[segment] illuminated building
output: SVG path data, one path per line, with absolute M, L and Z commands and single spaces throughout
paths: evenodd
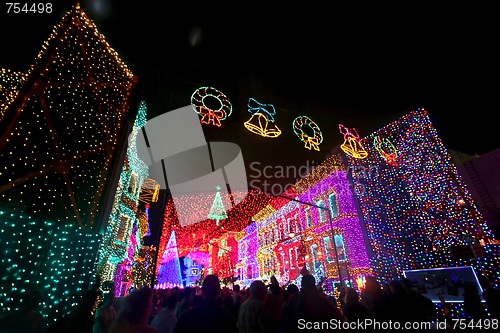
M 476 251 L 479 257 L 489 252 L 497 252 L 494 238 L 460 176 L 447 151 L 443 145 L 425 110 L 421 109 L 409 113 L 361 140 L 369 156 L 362 160 L 346 155 L 345 160 L 352 171 L 353 180 L 373 254 L 371 265 L 382 282 L 401 277 L 404 270 L 445 267 L 460 265 L 473 265 L 477 271 L 492 271 L 492 259 L 482 258 L 489 262 L 486 267 L 471 258 L 464 259 L 459 253 L 469 249 L 468 239 L 473 239 L 478 246 Z M 373 144 L 375 136 L 385 140 L 389 140 L 398 152 L 397 160 L 389 161 L 378 153 L 377 149 Z M 498 280 L 498 275 L 493 278 Z
M 133 128 L 129 136 L 128 146 L 113 205 L 107 226 L 99 252 L 99 257 L 97 265 L 97 273 L 102 281 L 114 281 L 116 295 L 125 295 L 131 286 L 149 285 L 151 281 L 133 281 L 132 266 L 139 267 L 145 263 L 147 258 L 141 255 L 143 237 L 149 233 L 148 218 L 145 210 L 140 207 L 141 191 L 143 184 L 147 186 L 143 191 L 148 194 L 152 191 L 152 195 L 143 195 L 142 200 L 154 200 L 158 197 L 153 193 L 159 191 L 159 186 L 150 179 L 146 182 L 148 174 L 148 169 L 144 162 L 138 158 L 136 148 L 136 135 L 146 123 L 146 103 L 142 101 L 139 108 Z M 148 250 L 142 249 L 143 254 L 148 254 Z M 147 208 L 150 202 L 145 202 Z M 151 266 L 155 260 L 150 260 Z M 144 276 L 140 274 L 136 276 Z

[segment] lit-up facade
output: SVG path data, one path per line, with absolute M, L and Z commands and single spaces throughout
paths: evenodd
M 345 169 L 340 159 L 332 156 L 319 165 L 308 175 L 280 196 L 270 201 L 268 205 L 253 217 L 253 223 L 245 231 L 246 235 L 239 241 L 238 281 L 243 285 L 248 285 L 255 279 L 269 280 L 273 275 L 282 284 L 297 283 L 304 267 L 320 281 L 331 286 L 341 279 L 345 282 L 354 285 L 359 277 L 371 273 L 368 254 L 363 233 Z M 253 271 L 252 261 L 257 262 L 258 274 Z M 249 270 L 251 266 L 253 275 L 243 269 Z

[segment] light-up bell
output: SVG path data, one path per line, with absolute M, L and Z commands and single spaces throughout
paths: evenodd
M 273 138 L 277 137 L 281 134 L 281 130 L 278 128 L 274 122 L 269 122 L 264 114 L 259 112 L 252 115 L 250 119 L 245 122 L 244 125 L 250 132 L 266 137 Z
M 343 151 L 347 154 L 355 158 L 359 159 L 363 159 L 368 156 L 368 152 L 364 148 L 359 140 L 359 135 L 355 128 L 349 129 L 343 125 L 339 123 L 339 130 L 344 136 L 344 141 L 340 146 Z

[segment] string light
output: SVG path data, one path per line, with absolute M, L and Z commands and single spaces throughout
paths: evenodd
M 155 195 L 140 195 L 143 185 L 148 187 L 146 191 L 150 191 L 150 186 L 156 187 L 157 182 L 150 180 L 146 182 L 149 171 L 145 163 L 138 157 L 136 144 L 137 134 L 146 123 L 147 106 L 145 102 L 141 100 L 132 131 L 129 137 L 125 160 L 119 180 L 113 204 L 105 233 L 100 248 L 96 271 L 102 281 L 114 281 L 115 286 L 120 286 L 125 282 L 136 285 L 146 285 L 145 277 L 152 277 L 152 268 L 148 268 L 148 263 L 153 266 L 154 260 L 146 258 L 150 252 L 154 252 L 152 248 L 147 249 L 143 247 L 142 240 L 149 232 L 147 209 L 150 202 L 146 202 L 145 210 L 139 208 L 139 201 L 148 198 L 154 199 Z M 119 295 L 123 295 L 123 290 L 116 288 L 115 292 Z
M 265 137 L 273 138 L 277 137 L 281 134 L 281 130 L 274 124 L 274 116 L 276 112 L 273 104 L 263 104 L 259 102 L 252 98 L 249 98 L 248 105 L 248 111 L 252 114 L 251 118 L 244 123 L 244 126 L 251 132 L 259 135 Z
M 309 149 L 309 150 L 313 149 L 319 151 L 319 145 L 323 140 L 323 136 L 319 127 L 316 123 L 306 116 L 300 116 L 295 118 L 293 122 L 293 129 L 295 133 L 299 138 L 299 139 L 305 143 L 305 148 Z M 308 128 L 313 131 L 312 136 L 304 132 L 303 129 L 304 126 L 310 127 Z
M 232 106 L 226 95 L 214 88 L 210 87 L 200 87 L 191 95 L 191 103 L 193 108 L 201 117 L 201 123 L 208 124 L 212 124 L 218 127 L 222 126 L 220 121 L 224 120 L 232 114 Z M 207 101 L 214 105 L 213 100 L 215 100 L 217 104 L 217 108 L 207 105 Z
M 373 144 L 376 150 L 380 155 L 389 165 L 396 166 L 398 165 L 397 161 L 398 153 L 396 149 L 390 140 L 386 138 L 380 139 L 380 137 L 375 135 L 374 139 Z
M 449 155 L 423 108 L 408 114 L 380 129 L 360 141 L 366 148 L 369 157 L 363 160 L 347 155 L 347 161 L 353 172 L 353 177 L 359 186 L 358 196 L 368 235 L 374 254 L 372 261 L 372 267 L 381 281 L 401 278 L 403 270 L 454 266 L 459 265 L 452 253 L 453 247 L 467 245 L 464 241 L 464 235 L 470 235 L 486 244 L 491 244 L 493 240 L 492 234 L 485 224 L 485 220 L 478 210 Z M 369 145 L 377 137 L 393 137 L 393 144 L 401 153 L 396 167 L 381 163 L 376 152 L 377 147 Z M 470 262 L 478 271 L 489 272 L 486 268 Z M 457 196 L 466 202 L 462 205 L 457 204 Z
M 73 6 L 55 27 L 27 72 L 23 74 L 0 70 L 0 118 L 6 124 L 0 138 L 0 206 L 20 214 L 26 214 L 37 218 L 91 227 L 102 212 L 103 206 L 98 204 L 102 201 L 111 175 L 112 164 L 118 153 L 118 142 L 126 130 L 126 117 L 132 89 L 136 83 L 136 78 L 109 45 L 93 23 L 78 6 Z
M 359 159 L 363 159 L 367 157 L 368 153 L 363 147 L 360 141 L 360 137 L 355 128 L 350 129 L 339 123 L 339 129 L 340 133 L 344 135 L 344 141 L 340 146 L 343 151 L 350 156 Z
M 82 291 L 86 290 L 93 270 L 95 255 L 100 240 L 100 236 L 91 231 L 75 225 L 38 220 L 31 217 L 5 213 L 0 210 L 0 240 L 3 250 L 3 255 L 0 261 L 0 271 L 4 272 L 0 278 L 0 307 L 7 311 L 19 309 L 23 292 L 36 289 L 42 291 L 43 297 L 40 306 L 40 311 L 49 324 L 62 314 L 68 313 L 77 303 Z

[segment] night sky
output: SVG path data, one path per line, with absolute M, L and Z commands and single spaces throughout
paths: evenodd
M 133 107 L 142 99 L 148 104 L 148 118 L 190 104 L 190 96 L 198 87 L 207 86 L 215 87 L 229 97 L 233 106 L 233 113 L 220 128 L 204 125 L 207 141 L 228 141 L 240 144 L 246 164 L 257 162 L 263 165 L 302 165 L 321 162 L 329 151 L 342 142 L 343 138 L 338 129 L 338 124 L 356 128 L 362 138 L 420 106 L 426 109 L 446 148 L 470 154 L 485 154 L 500 147 L 500 141 L 496 135 L 498 121 L 493 120 L 498 110 L 496 97 L 498 93 L 493 84 L 497 80 L 499 55 L 494 42 L 496 38 L 490 12 L 484 8 L 476 15 L 474 8 L 456 8 L 440 11 L 421 8 L 337 8 L 270 8 L 244 4 L 223 8 L 207 2 L 201 7 L 190 2 L 183 5 L 162 5 L 133 1 L 81 0 L 80 5 L 139 80 L 134 92 Z M 52 14 L 7 14 L 3 3 L 0 25 L 1 50 L 0 67 L 25 71 L 62 15 L 73 1 L 54 1 Z M 242 124 L 251 116 L 246 109 L 250 96 L 260 102 L 273 104 L 277 112 L 274 119 L 284 134 L 275 139 L 264 139 L 247 131 Z M 299 115 L 307 115 L 319 125 L 324 137 L 320 152 L 308 151 L 292 131 L 292 120 Z

